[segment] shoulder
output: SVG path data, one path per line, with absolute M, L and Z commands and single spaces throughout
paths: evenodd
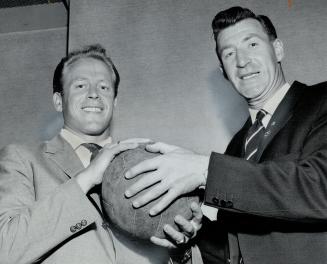
M 295 82 L 294 85 L 297 86 L 301 86 L 304 88 L 303 91 L 303 96 L 315 97 L 316 100 L 322 99 L 326 99 L 324 98 L 318 98 L 314 96 L 326 95 L 327 93 L 327 82 L 323 82 L 311 85 L 307 85 L 299 82 Z
M 24 144 L 16 143 L 12 143 L 7 145 L 0 149 L 0 160 L 4 161 L 5 160 L 32 160 L 37 157 L 41 155 L 44 151 L 46 147 L 47 143 L 45 142 L 33 142 L 35 143 Z

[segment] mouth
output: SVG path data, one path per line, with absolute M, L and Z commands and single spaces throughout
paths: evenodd
M 259 72 L 251 72 L 253 73 L 244 74 L 240 76 L 241 81 L 242 80 L 246 80 L 251 79 L 256 77 L 261 73 Z
M 85 106 L 87 107 L 82 107 L 82 110 L 86 112 L 98 113 L 103 111 L 103 108 L 102 107 L 90 106 Z

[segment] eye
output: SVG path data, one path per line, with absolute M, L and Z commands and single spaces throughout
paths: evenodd
M 73 84 L 74 88 L 78 89 L 82 89 L 86 88 L 88 84 L 86 83 L 88 82 L 82 81 L 75 81 Z
M 225 52 L 223 55 L 224 58 L 227 59 L 233 56 L 234 55 L 234 51 L 227 51 L 229 52 Z
M 86 85 L 84 84 L 78 84 L 77 83 L 76 88 L 82 89 L 86 87 Z
M 109 87 L 105 85 L 101 85 L 100 88 L 102 90 L 108 90 L 109 88 Z
M 254 47 L 258 46 L 258 43 L 254 42 L 251 42 L 250 45 L 250 47 Z

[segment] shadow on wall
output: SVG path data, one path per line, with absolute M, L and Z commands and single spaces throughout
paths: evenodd
M 225 130 L 223 134 L 228 135 L 227 144 L 232 136 L 236 133 L 243 124 L 248 116 L 249 115 L 246 101 L 237 93 L 229 81 L 225 79 L 222 73 L 217 66 L 216 70 L 211 71 L 208 76 L 209 80 L 208 83 L 209 85 L 208 90 L 210 97 L 211 105 L 215 106 L 214 107 L 214 111 L 216 120 L 220 120 L 222 124 L 221 130 Z
M 39 127 L 44 127 L 44 129 L 40 131 L 39 139 L 43 141 L 48 140 L 52 138 L 59 133 L 60 129 L 62 128 L 64 123 L 62 115 L 62 113 L 60 113 L 53 111 L 55 112 L 49 113 L 44 117 L 44 119 Z

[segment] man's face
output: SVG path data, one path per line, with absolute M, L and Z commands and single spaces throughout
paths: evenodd
M 93 58 L 81 58 L 71 64 L 64 69 L 63 78 L 63 97 L 58 93 L 54 95 L 54 104 L 57 111 L 63 112 L 64 122 L 64 126 L 69 129 L 80 135 L 97 136 L 109 136 L 109 126 L 112 115 L 115 102 L 113 80 L 113 74 L 109 69 L 107 65 L 101 61 Z
M 223 30 L 217 37 L 218 49 L 222 64 L 228 78 L 231 82 L 236 90 L 247 100 L 250 107 L 257 108 L 261 108 L 268 98 L 270 98 L 279 87 L 285 82 L 281 68 L 279 63 L 282 59 L 284 54 L 282 42 L 278 39 L 270 41 L 268 36 L 261 24 L 257 20 L 249 18 L 241 21 Z

